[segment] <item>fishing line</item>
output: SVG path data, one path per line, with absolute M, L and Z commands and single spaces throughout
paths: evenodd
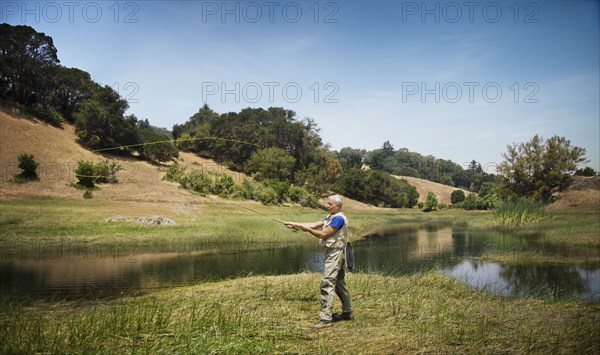
M 198 137 L 196 138 L 181 139 L 171 140 L 167 140 L 148 142 L 136 144 L 124 145 L 117 146 L 113 147 L 90 150 L 91 153 L 104 152 L 114 150 L 122 150 L 126 148 L 146 146 L 146 145 L 150 145 L 166 143 L 171 143 L 175 144 L 179 142 L 184 142 L 202 140 L 216 140 L 228 142 L 237 143 L 255 146 L 260 148 L 259 144 L 252 143 L 239 140 L 216 137 Z M 72 159 L 81 154 L 81 152 L 67 159 L 65 166 L 68 171 L 77 177 L 98 178 L 103 176 L 91 175 L 84 175 L 78 174 L 70 169 L 70 165 L 69 164 Z

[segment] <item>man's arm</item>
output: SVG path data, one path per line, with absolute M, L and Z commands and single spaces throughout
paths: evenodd
M 320 229 L 323 227 L 324 221 L 313 223 L 305 223 L 285 222 L 286 227 L 291 228 L 296 228 L 309 233 L 313 236 L 320 239 L 326 239 L 334 235 L 337 231 L 337 229 L 329 226 L 322 230 Z

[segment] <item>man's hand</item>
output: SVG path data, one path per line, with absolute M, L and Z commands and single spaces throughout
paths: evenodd
M 295 231 L 299 230 L 300 228 L 299 224 L 291 222 L 284 222 L 284 224 L 287 228 L 292 229 Z

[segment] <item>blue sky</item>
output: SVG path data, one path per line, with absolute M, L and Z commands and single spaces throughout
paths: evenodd
M 245 108 L 279 106 L 295 110 L 299 118 L 311 117 L 318 123 L 323 140 L 337 150 L 347 146 L 372 150 L 389 140 L 394 146 L 464 164 L 476 159 L 492 174 L 509 144 L 527 141 L 537 133 L 545 138 L 560 134 L 584 149 L 593 169 L 600 170 L 600 33 L 598 1 L 547 1 L 214 1 L 55 1 L 3 1 L 0 7 L 1 22 L 26 24 L 53 37 L 62 65 L 87 70 L 97 82 L 115 87 L 130 103 L 129 112 L 162 128 L 185 122 L 206 101 L 218 114 Z

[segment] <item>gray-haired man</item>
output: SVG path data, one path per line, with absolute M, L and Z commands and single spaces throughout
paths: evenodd
M 323 277 L 320 284 L 321 294 L 320 322 L 313 326 L 319 328 L 330 325 L 333 321 L 353 319 L 352 308 L 349 291 L 345 281 L 345 272 L 344 268 L 345 260 L 345 248 L 347 240 L 348 220 L 341 211 L 343 204 L 342 198 L 338 195 L 333 195 L 328 198 L 327 205 L 329 215 L 321 221 L 313 223 L 306 223 L 284 222 L 288 228 L 296 228 L 308 232 L 313 236 L 320 239 L 320 245 L 326 248 Z M 334 296 L 334 292 L 340 299 L 342 303 L 342 314 L 332 314 Z

